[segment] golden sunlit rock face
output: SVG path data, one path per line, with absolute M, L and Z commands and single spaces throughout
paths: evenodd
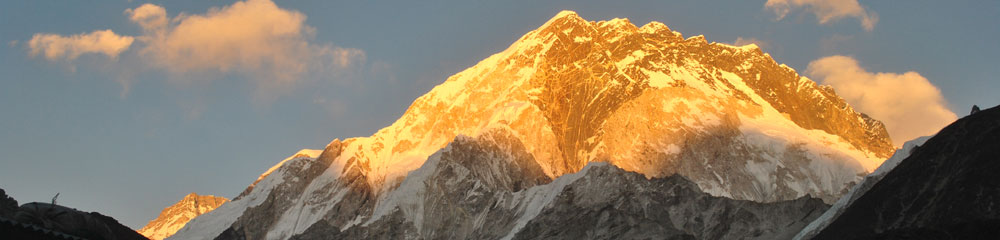
M 189 221 L 200 215 L 212 211 L 230 200 L 223 197 L 219 197 L 208 195 L 199 195 L 191 193 L 175 204 L 164 209 L 158 217 L 150 222 L 137 232 L 151 239 L 156 240 L 164 239 L 172 235 L 183 227 Z
M 417 100 L 397 122 L 370 137 L 351 141 L 344 148 L 345 156 L 371 172 L 368 176 L 373 186 L 399 181 L 408 171 L 416 168 L 432 153 L 443 147 L 459 134 L 473 136 L 491 124 L 507 125 L 516 132 L 551 177 L 577 171 L 590 161 L 610 161 L 624 168 L 658 177 L 675 171 L 658 169 L 673 161 L 698 133 L 737 131 L 746 119 L 754 119 L 779 118 L 809 137 L 795 141 L 828 145 L 847 152 L 832 155 L 847 155 L 833 161 L 851 165 L 860 173 L 870 171 L 894 149 L 881 123 L 855 111 L 830 89 L 798 75 L 794 70 L 777 63 L 755 46 L 733 46 L 707 42 L 701 35 L 685 39 L 658 21 L 637 27 L 624 18 L 590 23 L 569 11 L 560 14 L 538 29 L 528 33 L 507 49 L 452 77 Z M 663 106 L 652 110 L 649 104 Z
M 400 233 L 433 238 L 437 226 L 424 219 L 446 218 L 454 221 L 480 221 L 483 214 L 499 214 L 496 227 L 472 222 L 470 229 L 494 229 L 488 234 L 513 234 L 567 184 L 585 175 L 586 166 L 615 167 L 651 178 L 682 176 L 704 193 L 733 199 L 772 202 L 800 199 L 807 194 L 831 204 L 894 151 L 883 124 L 851 109 L 834 91 L 797 74 L 793 69 L 779 64 L 755 45 L 735 46 L 707 42 L 703 36 L 685 37 L 657 21 L 638 27 L 624 19 L 591 22 L 565 10 L 506 49 L 454 75 L 416 100 L 396 122 L 370 136 L 333 141 L 317 156 L 289 158 L 268 171 L 232 203 L 193 222 L 202 226 L 182 229 L 177 236 L 222 236 L 229 238 L 264 236 L 270 239 L 284 239 L 303 233 L 344 236 L 395 236 Z M 483 169 L 456 166 L 451 161 L 507 173 L 514 161 L 526 178 L 521 180 L 482 173 Z M 462 204 L 454 199 L 499 201 L 487 208 Z M 517 186 L 548 182 L 544 178 L 553 179 L 549 186 L 520 191 Z M 445 195 L 451 185 L 470 187 L 471 191 Z

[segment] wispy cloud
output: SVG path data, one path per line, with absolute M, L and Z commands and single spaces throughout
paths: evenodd
M 809 65 L 807 71 L 812 77 L 819 79 L 822 84 L 831 85 L 837 93 L 856 109 L 884 123 L 895 145 L 899 146 L 904 142 L 913 138 L 933 134 L 957 118 L 956 114 L 947 109 L 947 103 L 941 94 L 940 90 L 917 72 L 894 73 L 870 72 L 860 66 L 855 59 L 845 56 L 830 56 L 813 61 Z
M 860 20 L 862 27 L 867 31 L 872 31 L 878 20 L 878 15 L 874 12 L 868 10 L 859 3 L 858 0 L 768 0 L 765 4 L 765 8 L 774 11 L 779 20 L 784 18 L 790 12 L 794 10 L 801 9 L 808 11 L 815 15 L 820 24 L 827 24 L 840 19 L 850 17 Z
M 131 46 L 135 39 L 129 36 L 122 36 L 117 34 L 110 30 L 100 30 L 89 33 L 66 36 L 48 33 L 42 33 L 34 34 L 32 38 L 27 42 L 31 56 L 43 55 L 47 60 L 54 61 L 64 59 L 69 60 L 73 60 L 83 54 L 92 53 L 103 54 L 113 59 L 117 58 L 120 53 L 126 50 Z
M 855 37 L 848 35 L 835 34 L 822 38 L 819 43 L 820 49 L 824 54 L 834 54 L 838 52 L 843 52 L 847 51 L 843 48 L 849 48 L 854 38 Z
M 767 42 L 760 40 L 756 38 L 748 37 L 747 38 L 741 37 L 737 37 L 737 39 L 732 42 L 732 45 L 737 46 L 742 46 L 752 44 L 756 45 L 761 48 L 766 48 L 770 45 Z

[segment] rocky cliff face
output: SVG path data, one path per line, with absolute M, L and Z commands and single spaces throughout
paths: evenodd
M 156 219 L 152 220 L 137 232 L 153 240 L 164 239 L 172 235 L 189 221 L 200 215 L 211 211 L 229 201 L 225 198 L 208 195 L 198 195 L 194 193 L 190 193 L 177 203 L 164 209 Z
M 512 233 L 515 239 L 737 239 L 788 239 L 828 207 L 820 199 L 804 197 L 799 199 L 769 203 L 762 203 L 711 196 L 700 191 L 695 184 L 678 175 L 662 178 L 646 179 L 638 174 L 624 171 L 613 166 L 597 164 L 578 180 L 567 186 L 546 206 L 520 230 Z
M 364 238 L 387 239 L 545 239 L 658 238 L 738 239 L 764 239 L 789 238 L 828 207 L 819 199 L 808 198 L 770 203 L 743 201 L 711 196 L 702 192 L 691 182 L 677 175 L 665 178 L 646 179 L 642 174 L 628 172 L 607 163 L 592 163 L 581 171 L 550 180 L 517 140 L 504 129 L 493 129 L 475 138 L 461 136 L 440 152 L 432 156 L 424 166 L 410 174 L 399 187 L 380 202 L 375 203 L 371 215 L 365 215 L 356 223 L 348 223 L 343 230 L 337 219 L 356 217 L 330 215 L 310 226 L 292 239 L 360 239 Z M 221 239 L 242 239 L 249 236 L 223 234 Z
M 1000 168 L 1000 108 L 994 107 L 960 119 L 943 129 L 920 146 L 912 150 L 911 154 L 890 171 L 825 227 L 813 232 L 818 232 L 813 239 L 994 239 L 1000 232 L 1000 210 L 997 206 L 1000 200 L 1000 177 L 997 173 Z
M 622 19 L 590 23 L 571 12 L 563 12 L 536 30 L 528 33 L 509 48 L 452 77 L 417 100 L 397 122 L 368 138 L 355 139 L 345 148 L 344 157 L 366 169 L 369 185 L 381 190 L 400 182 L 406 173 L 420 166 L 426 158 L 460 134 L 473 136 L 486 125 L 501 123 L 515 130 L 550 178 L 574 172 L 590 161 L 609 161 L 622 168 L 651 176 L 685 175 L 712 194 L 759 201 L 772 201 L 792 199 L 808 194 L 832 201 L 849 185 L 874 168 L 894 150 L 882 124 L 855 112 L 831 90 L 797 75 L 790 69 L 776 63 L 754 46 L 736 47 L 707 42 L 700 36 L 685 39 L 662 24 L 651 23 L 639 28 Z M 710 159 L 740 155 L 713 163 Z M 693 153 L 682 152 L 690 149 L 702 149 Z M 742 187 L 730 183 L 748 183 Z
M 706 198 L 698 194 L 776 204 L 812 195 L 830 204 L 879 164 L 894 150 L 882 124 L 855 111 L 830 89 L 798 75 L 790 68 L 776 63 L 756 46 L 733 46 L 708 42 L 700 36 L 686 38 L 655 21 L 638 28 L 623 18 L 591 23 L 566 10 L 502 51 L 451 77 L 414 102 L 399 120 L 369 137 L 334 140 L 318 156 L 306 155 L 289 158 L 267 172 L 231 203 L 192 221 L 176 235 L 180 239 L 233 238 L 278 239 L 322 233 L 362 236 L 532 238 L 519 234 L 537 216 L 565 187 L 586 174 L 577 173 L 593 162 L 605 162 L 612 168 L 640 174 L 606 187 L 641 186 L 641 179 L 661 179 L 676 176 L 685 180 L 656 180 L 678 185 L 692 184 L 699 189 L 679 196 L 648 195 L 647 199 L 686 199 L 696 203 Z M 753 227 L 703 232 L 693 217 L 681 222 L 659 222 L 653 229 L 664 229 L 662 236 L 785 236 Z M 810 211 L 776 212 L 760 207 L 748 207 L 759 219 L 784 222 L 792 217 L 807 219 Z M 624 204 L 615 221 L 630 221 L 646 208 Z M 723 209 L 740 208 L 721 200 L 711 200 Z M 596 234 L 621 233 L 610 227 Z M 435 225 L 430 219 L 446 221 L 447 225 Z M 730 217 L 728 210 L 712 217 Z M 654 188 L 666 191 L 678 188 L 658 186 Z M 454 189 L 469 191 L 442 195 Z

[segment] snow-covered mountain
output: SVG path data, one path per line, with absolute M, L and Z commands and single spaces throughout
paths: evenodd
M 208 195 L 198 195 L 194 193 L 190 193 L 177 203 L 164 209 L 156 219 L 152 220 L 137 232 L 153 240 L 164 239 L 172 235 L 192 219 L 200 215 L 211 211 L 229 201 L 225 198 Z
M 571 11 L 563 11 L 504 50 L 453 76 L 416 100 L 398 121 L 368 137 L 334 140 L 319 155 L 299 154 L 276 165 L 230 203 L 193 220 L 175 235 L 179 239 L 243 238 L 258 239 L 282 239 L 319 233 L 358 237 L 375 236 L 485 238 L 528 238 L 576 233 L 538 229 L 535 225 L 555 218 L 555 212 L 584 208 L 610 226 L 592 234 L 624 233 L 612 226 L 634 226 L 670 236 L 790 237 L 827 207 L 802 197 L 815 196 L 830 204 L 883 162 L 894 151 L 883 124 L 851 109 L 830 87 L 820 85 L 777 63 L 755 45 L 735 46 L 708 42 L 701 36 L 685 38 L 657 21 L 638 27 L 623 18 L 590 23 Z M 726 228 L 740 221 L 758 221 L 760 225 Z M 799 226 L 794 229 L 771 229 L 764 226 Z M 720 212 L 697 208 L 714 206 L 725 210 Z M 726 221 L 707 222 L 715 217 Z

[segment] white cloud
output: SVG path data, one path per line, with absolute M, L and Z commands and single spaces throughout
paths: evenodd
M 850 57 L 842 56 L 830 56 L 813 61 L 809 65 L 807 71 L 812 77 L 819 79 L 821 83 L 832 86 L 838 95 L 842 97 L 857 110 L 883 122 L 886 126 L 894 144 L 899 147 L 905 141 L 921 136 L 932 135 L 958 117 L 946 107 L 946 101 L 941 95 L 940 90 L 917 72 L 893 73 L 877 73 L 869 72 L 860 66 L 856 60 Z
M 151 60 L 151 64 L 174 73 L 183 73 L 211 71 L 244 73 L 249 76 L 266 79 L 272 84 L 295 82 L 302 74 L 312 69 L 331 67 L 348 67 L 365 58 L 362 50 L 314 44 L 309 41 L 315 29 L 305 24 L 306 16 L 299 12 L 280 8 L 270 0 L 246 0 L 220 8 L 214 8 L 203 14 L 181 14 L 169 22 L 165 9 L 156 5 L 145 4 L 135 9 L 125 10 L 131 20 L 141 26 L 146 34 L 139 39 L 145 44 L 139 55 Z
M 36 33 L 28 42 L 31 56 L 44 55 L 45 58 L 51 61 L 62 59 L 73 60 L 83 54 L 90 53 L 96 53 L 103 54 L 115 60 L 119 54 L 129 48 L 135 39 L 129 36 L 121 36 L 116 34 L 110 30 L 99 30 L 86 34 L 80 34 L 68 36 L 46 33 Z
M 776 13 L 779 20 L 785 17 L 790 11 L 801 8 L 814 14 L 820 24 L 827 24 L 842 18 L 851 17 L 859 19 L 863 28 L 867 31 L 872 31 L 875 25 L 878 21 L 878 16 L 875 12 L 867 10 L 856 0 L 768 0 L 765 4 L 765 8 L 770 9 Z
M 303 81 L 335 78 L 363 67 L 366 61 L 366 53 L 359 49 L 339 47 L 329 43 L 316 44 L 312 39 L 316 30 L 305 24 L 306 16 L 300 12 L 281 8 L 270 0 L 243 0 L 224 7 L 212 8 L 201 14 L 180 13 L 171 17 L 164 7 L 148 3 L 124 11 L 125 16 L 143 30 L 138 36 L 121 36 L 110 30 L 95 31 L 91 33 L 68 36 L 46 33 L 37 33 L 27 43 L 31 56 L 44 55 L 47 60 L 73 60 L 82 54 L 97 53 L 116 59 L 135 43 L 137 51 L 133 51 L 138 61 L 115 63 L 121 73 L 118 79 L 123 88 L 123 95 L 129 91 L 130 77 L 142 71 L 162 70 L 183 83 L 205 79 L 212 79 L 224 74 L 239 74 L 257 83 L 258 97 L 272 98 L 301 86 Z
M 148 33 L 161 33 L 168 26 L 168 21 L 166 11 L 163 7 L 157 5 L 146 3 L 135 9 L 128 9 L 124 12 L 129 16 L 130 20 L 138 24 Z

